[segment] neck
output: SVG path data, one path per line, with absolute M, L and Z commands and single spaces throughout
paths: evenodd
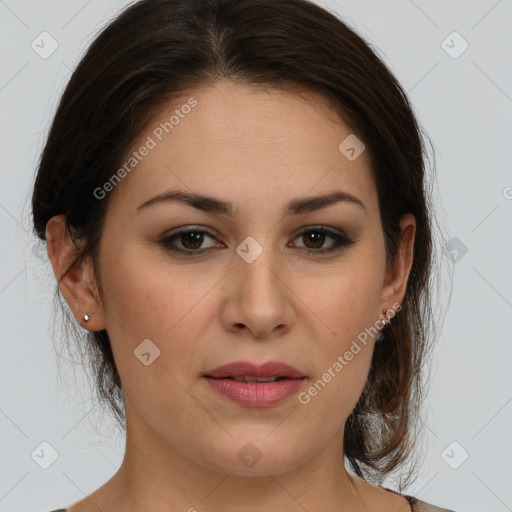
M 343 431 L 339 432 L 316 456 L 302 463 L 296 463 L 287 470 L 265 471 L 257 476 L 243 475 L 201 465 L 163 441 L 147 424 L 143 424 L 139 416 L 133 416 L 127 412 L 126 450 L 123 461 L 118 471 L 105 486 L 104 494 L 109 493 L 111 503 L 116 503 L 116 508 L 129 512 L 136 512 L 147 510 L 150 503 L 152 512 L 175 510 L 206 512 L 259 512 L 263 510 L 285 510 L 289 512 L 303 512 L 309 510 L 328 512 L 364 510 L 360 494 L 363 482 L 346 471 L 343 459 Z

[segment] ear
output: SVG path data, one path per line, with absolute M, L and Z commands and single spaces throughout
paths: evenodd
M 401 241 L 395 261 L 391 264 L 387 266 L 381 298 L 381 307 L 380 312 L 391 309 L 396 310 L 399 303 L 401 303 L 405 295 L 408 280 L 413 261 L 413 255 L 414 241 L 416 229 L 416 219 L 412 214 L 408 213 L 402 216 L 400 222 L 400 226 L 402 233 Z
M 47 223 L 46 230 L 47 252 L 61 292 L 74 315 L 77 322 L 83 327 L 92 331 L 97 331 L 105 328 L 105 322 L 103 310 L 97 289 L 91 258 L 80 258 L 80 249 L 72 238 L 67 228 L 65 215 L 59 215 L 51 218 Z M 83 319 L 84 314 L 90 315 L 90 320 L 86 323 Z

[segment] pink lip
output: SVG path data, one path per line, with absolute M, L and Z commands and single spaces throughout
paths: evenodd
M 258 366 L 248 362 L 237 362 L 219 367 L 203 375 L 214 390 L 231 400 L 245 407 L 268 407 L 276 404 L 296 393 L 300 388 L 306 378 L 300 371 L 284 363 L 276 362 L 269 362 Z M 283 380 L 265 383 L 248 383 L 235 381 L 231 378 L 241 376 L 264 377 L 283 377 Z
M 304 379 L 287 379 L 280 381 L 265 383 L 245 383 L 227 379 L 216 379 L 207 377 L 206 379 L 213 389 L 234 402 L 246 407 L 269 407 L 278 403 L 296 393 L 300 388 Z
M 218 367 L 204 374 L 204 376 L 217 378 L 247 376 L 262 377 L 287 377 L 291 379 L 296 379 L 305 377 L 305 375 L 297 369 L 287 364 L 275 361 L 268 362 L 261 365 L 257 365 L 249 362 L 240 361 Z

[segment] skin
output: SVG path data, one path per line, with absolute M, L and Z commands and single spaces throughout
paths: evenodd
M 181 97 L 161 110 L 133 147 L 139 148 L 157 125 L 193 96 L 199 103 L 112 191 L 99 252 L 99 276 L 94 276 L 90 259 L 74 264 L 58 283 L 78 323 L 89 330 L 107 329 L 124 389 L 127 421 L 126 453 L 119 471 L 97 491 L 67 509 L 72 512 L 127 510 L 231 512 L 280 511 L 409 511 L 405 499 L 347 473 L 342 457 L 344 424 L 359 399 L 367 377 L 375 340 L 371 337 L 366 346 L 305 406 L 294 396 L 269 408 L 244 408 L 215 393 L 200 375 L 218 366 L 235 361 L 284 361 L 308 375 L 302 391 L 318 380 L 366 327 L 375 326 L 384 311 L 403 300 L 412 261 L 415 220 L 409 213 L 400 220 L 404 238 L 395 264 L 387 264 L 376 190 L 367 151 L 351 162 L 337 148 L 351 132 L 323 97 L 310 93 L 299 94 L 273 89 L 262 91 L 224 80 Z M 177 202 L 160 203 L 137 211 L 138 205 L 172 188 L 197 193 L 232 202 L 235 216 L 207 213 Z M 63 226 L 64 216 L 55 216 L 47 225 L 48 254 L 59 279 L 78 254 Z M 283 218 L 284 205 L 290 200 L 328 193 L 336 189 L 351 193 L 363 202 L 366 210 L 349 202 L 339 202 L 320 210 Z M 180 255 L 159 243 L 173 229 L 192 225 L 214 232 L 214 239 L 206 235 L 198 250 L 178 237 L 173 247 L 206 252 L 199 256 Z M 317 245 L 299 232 L 320 225 L 332 230 L 343 230 L 355 243 L 326 254 L 307 254 L 305 250 L 335 246 L 335 241 L 327 236 Z M 143 339 L 149 339 L 162 351 L 148 367 L 133 355 Z M 256 260 L 248 264 L 235 249 L 249 235 L 264 249 Z M 262 455 L 253 467 L 246 467 L 236 453 L 250 441 Z M 81 317 L 87 312 L 92 317 L 86 325 Z

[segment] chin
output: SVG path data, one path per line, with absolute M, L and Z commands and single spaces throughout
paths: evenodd
M 268 435 L 272 430 L 265 429 L 265 434 L 260 433 L 251 436 L 246 433 L 230 437 L 205 450 L 204 457 L 207 466 L 223 473 L 229 473 L 236 476 L 268 477 L 269 474 L 276 475 L 284 473 L 294 469 L 299 466 L 303 459 L 308 458 L 304 452 L 306 441 L 292 440 L 283 429 L 283 435 Z

